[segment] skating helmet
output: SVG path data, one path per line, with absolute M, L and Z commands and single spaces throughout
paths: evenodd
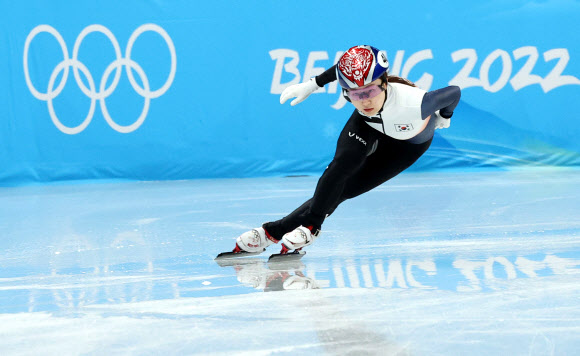
M 388 71 L 389 65 L 385 51 L 380 51 L 372 46 L 364 45 L 360 45 L 351 48 L 343 54 L 337 64 L 336 69 L 337 77 L 341 86 L 345 89 L 352 89 L 364 86 L 381 77 L 382 74 Z

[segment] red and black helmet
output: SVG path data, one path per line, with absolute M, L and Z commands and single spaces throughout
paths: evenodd
M 352 89 L 364 86 L 381 77 L 389 68 L 389 64 L 387 58 L 386 53 L 368 45 L 359 45 L 351 48 L 342 55 L 336 66 L 337 77 L 341 86 L 345 89 Z

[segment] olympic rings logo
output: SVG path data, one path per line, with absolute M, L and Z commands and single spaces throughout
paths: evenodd
M 49 114 L 56 127 L 64 133 L 73 135 L 82 132 L 89 124 L 94 116 L 96 101 L 99 101 L 102 114 L 109 125 L 115 130 L 121 133 L 129 133 L 134 131 L 142 125 L 147 115 L 151 99 L 158 98 L 168 90 L 173 81 L 176 69 L 176 56 L 174 44 L 165 30 L 156 24 L 145 24 L 137 28 L 131 35 L 126 48 L 125 57 L 122 56 L 118 41 L 109 29 L 101 25 L 94 24 L 86 27 L 78 36 L 73 47 L 72 58 L 69 58 L 68 50 L 63 38 L 57 30 L 48 25 L 39 25 L 30 32 L 26 39 L 24 50 L 24 72 L 27 85 L 33 96 L 40 100 L 47 102 Z M 168 47 L 171 57 L 171 66 L 169 75 L 163 86 L 156 90 L 151 90 L 147 76 L 139 64 L 131 59 L 131 52 L 134 44 L 138 37 L 146 31 L 153 31 L 162 36 Z M 50 76 L 46 93 L 38 91 L 34 86 L 30 78 L 28 63 L 28 54 L 30 45 L 33 39 L 42 32 L 46 32 L 52 35 L 58 42 L 62 48 L 63 60 L 55 67 Z M 105 100 L 113 93 L 119 83 L 123 66 L 132 87 L 144 99 L 144 105 L 140 117 L 133 123 L 126 126 L 119 125 L 113 120 L 108 111 Z M 89 111 L 83 122 L 75 127 L 68 127 L 61 123 L 54 110 L 53 101 L 63 90 L 68 78 L 69 68 L 73 69 L 74 77 L 80 89 L 91 101 Z M 108 65 L 104 72 L 97 91 L 94 79 L 85 65 L 78 60 L 79 47 L 84 39 L 89 33 L 98 32 L 107 36 L 114 48 L 116 59 Z M 106 88 L 106 83 L 114 70 L 116 74 L 111 84 Z M 83 73 L 88 82 L 89 88 L 81 81 L 79 71 Z M 133 75 L 133 70 L 139 75 L 143 88 L 138 84 Z M 63 75 L 55 89 L 55 82 L 61 71 Z

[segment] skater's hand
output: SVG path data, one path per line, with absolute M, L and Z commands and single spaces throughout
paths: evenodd
M 307 82 L 302 83 L 293 85 L 286 88 L 282 93 L 280 99 L 280 103 L 283 104 L 290 98 L 296 98 L 291 102 L 291 106 L 294 106 L 299 103 L 306 99 L 310 94 L 321 88 L 317 84 L 314 77 Z
M 431 117 L 432 120 L 436 120 L 435 123 L 435 129 L 439 129 L 448 128 L 450 125 L 450 118 L 446 118 L 440 115 L 438 111 Z

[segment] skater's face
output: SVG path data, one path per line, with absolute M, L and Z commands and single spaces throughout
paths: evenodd
M 359 111 L 367 116 L 372 116 L 378 113 L 384 104 L 386 92 L 385 92 L 386 84 L 382 84 L 382 80 L 380 78 L 365 86 L 355 90 L 349 97 L 352 103 Z M 358 92 L 360 94 L 354 94 Z M 376 94 L 379 90 L 380 92 Z

